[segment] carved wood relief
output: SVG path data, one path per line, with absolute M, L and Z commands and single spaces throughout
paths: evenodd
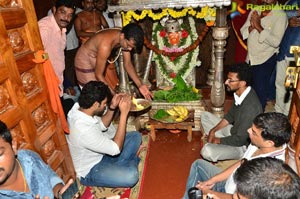
M 75 178 L 75 172 L 63 129 L 56 115 L 52 110 L 44 73 L 43 64 L 34 62 L 35 57 L 34 53 L 43 49 L 38 27 L 35 11 L 32 0 L 0 0 L 0 96 L 0 120 L 6 123 L 10 129 L 19 149 L 31 149 L 39 153 L 44 161 L 66 181 L 71 177 Z
M 12 135 L 14 141 L 15 140 L 17 143 L 18 150 L 20 148 L 26 148 L 27 141 L 26 141 L 24 133 L 21 128 L 19 124 L 10 130 Z
M 28 96 L 39 90 L 38 80 L 37 79 L 35 74 L 30 72 L 29 70 L 29 72 L 25 72 L 21 74 L 21 78 L 23 85 L 24 90 L 27 96 Z
M 39 132 L 45 127 L 49 124 L 49 118 L 46 106 L 43 103 L 42 105 L 38 107 L 35 111 L 32 112 L 32 116 L 34 121 L 34 123 L 36 127 L 38 132 Z
M 51 139 L 50 139 L 42 146 L 41 150 L 42 148 L 42 152 L 44 156 L 45 157 L 47 158 L 45 159 L 49 159 L 54 152 L 55 150 L 55 144 L 53 140 Z
M 15 29 L 8 31 L 8 35 L 10 43 L 12 47 L 13 51 L 15 55 L 26 52 L 29 48 L 26 36 L 26 33 L 25 33 L 23 28 L 18 28 L 20 29 Z
M 7 8 L 11 7 L 15 7 L 18 6 L 18 1 L 16 0 L 0 0 L 0 7 Z
M 0 86 L 0 114 L 4 112 L 10 108 L 12 107 L 9 94 L 8 91 L 5 86 L 1 85 Z

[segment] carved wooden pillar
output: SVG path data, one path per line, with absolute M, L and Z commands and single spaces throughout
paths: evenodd
M 212 40 L 212 45 L 211 60 L 211 66 L 208 71 L 208 76 L 207 74 L 208 78 L 206 84 L 212 86 L 214 81 L 215 73 L 215 42 L 213 38 Z
M 211 94 L 212 112 L 216 115 L 223 117 L 224 113 L 225 91 L 224 82 L 223 71 L 223 62 L 226 42 L 226 38 L 228 37 L 228 29 L 226 21 L 226 8 L 217 8 L 216 23 L 216 27 L 213 28 L 214 49 L 215 59 L 215 74 L 213 84 L 211 90 Z

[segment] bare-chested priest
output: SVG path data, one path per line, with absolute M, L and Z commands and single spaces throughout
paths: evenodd
M 76 31 L 76 33 L 81 42 L 82 43 L 83 43 L 97 32 L 101 30 L 101 29 L 108 28 L 108 24 L 105 18 L 101 12 L 95 8 L 95 1 L 93 0 L 82 0 L 83 11 L 77 14 L 77 16 L 74 22 L 74 26 Z
M 82 87 L 88 82 L 92 80 L 96 80 L 101 81 L 109 85 L 104 77 L 104 73 L 109 62 L 109 58 L 113 50 L 116 50 L 117 54 L 111 62 L 116 61 L 121 53 L 123 52 L 124 65 L 125 69 L 130 77 L 136 85 L 143 96 L 147 99 L 151 99 L 153 95 L 149 90 L 147 85 L 142 82 L 136 72 L 131 60 L 131 56 L 130 51 L 134 49 L 138 53 L 142 51 L 144 37 L 144 33 L 141 27 L 134 23 L 132 23 L 127 25 L 121 29 L 116 28 L 106 29 L 99 32 L 92 37 L 83 44 L 82 44 L 77 53 L 75 59 L 75 67 L 78 84 Z M 112 92 L 114 90 L 111 88 Z

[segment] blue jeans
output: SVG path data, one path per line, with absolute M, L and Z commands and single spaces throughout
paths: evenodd
M 271 80 L 272 74 L 276 67 L 277 59 L 276 61 L 277 57 L 275 53 L 272 57 L 271 57 L 265 62 L 261 64 L 257 65 L 252 65 L 253 83 L 253 87 L 262 105 L 263 110 L 265 109 L 266 103 L 270 95 L 274 95 L 275 85 L 275 81 Z
M 209 180 L 211 178 L 221 172 L 221 169 L 220 169 L 209 162 L 202 159 L 197 159 L 199 160 L 194 161 L 191 167 L 189 176 L 187 182 L 186 186 L 186 190 L 183 198 L 185 199 L 189 199 L 188 194 L 188 190 L 192 187 L 196 186 L 198 183 L 198 181 L 202 181 L 201 182 Z M 225 181 L 223 181 L 215 184 L 212 190 L 219 192 L 225 192 Z
M 101 161 L 95 165 L 85 177 L 80 179 L 81 184 L 88 186 L 93 186 L 116 187 L 133 187 L 137 182 L 139 178 L 138 165 L 140 160 L 136 153 L 137 153 L 141 143 L 141 134 L 138 132 L 131 132 L 126 134 L 124 143 L 123 148 L 120 154 L 115 156 L 104 155 Z

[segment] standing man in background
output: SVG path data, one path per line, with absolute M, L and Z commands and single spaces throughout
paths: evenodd
M 280 9 L 265 9 L 267 10 L 259 9 L 255 9 L 250 12 L 246 21 L 244 25 L 242 26 L 241 31 L 244 40 L 247 39 L 247 43 L 248 51 L 247 58 L 250 63 L 253 73 L 253 87 L 257 94 L 259 98 L 262 105 L 264 111 L 266 104 L 270 97 L 274 95 L 275 89 L 275 82 L 270 83 L 272 74 L 276 67 L 277 55 L 279 49 L 279 45 L 281 41 L 287 26 L 287 19 L 286 15 L 284 11 Z M 266 8 L 270 8 L 278 6 L 277 0 L 262 0 L 262 6 L 266 6 Z
M 75 72 L 75 68 L 74 61 L 76 53 L 79 47 L 79 42 L 74 26 L 74 21 L 76 17 L 76 13 L 77 14 L 83 10 L 77 7 L 76 8 L 75 15 L 67 27 L 66 38 L 65 60 L 64 83 L 63 81 L 64 91 L 64 98 L 71 97 L 75 102 L 78 97 L 80 91 L 77 85 L 77 81 Z M 48 16 L 54 14 L 51 8 L 48 12 Z
M 107 9 L 107 0 L 96 0 L 95 5 L 96 9 L 100 12 L 102 13 L 102 14 L 105 18 L 109 28 L 115 27 L 114 22 Z
M 72 20 L 75 10 L 75 6 L 72 0 L 57 0 L 52 10 L 53 14 L 45 17 L 39 20 L 38 23 L 43 45 L 45 50 L 48 54 L 55 73 L 60 82 L 59 89 L 60 87 L 60 97 L 64 111 L 66 116 L 68 112 L 72 107 L 75 102 L 71 99 L 63 99 L 63 93 L 64 89 L 63 84 L 64 78 L 63 74 L 65 69 L 65 58 L 64 51 L 66 47 L 66 28 Z
M 101 29 L 108 28 L 108 25 L 105 18 L 104 17 L 101 12 L 96 9 L 95 8 L 95 3 L 97 3 L 93 0 L 82 0 L 83 11 L 79 13 L 78 14 L 74 22 L 75 28 L 78 38 L 80 38 L 81 43 L 83 43 L 97 32 L 101 30 Z

